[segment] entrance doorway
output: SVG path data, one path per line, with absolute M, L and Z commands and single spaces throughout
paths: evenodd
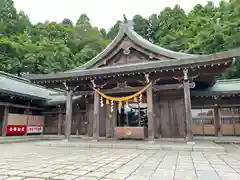
M 146 127 L 146 129 L 148 124 L 147 109 L 147 104 L 145 103 L 140 104 L 138 103 L 131 103 L 129 105 L 118 109 L 117 126 L 120 127 L 128 126 L 129 127 Z
M 135 139 L 145 139 L 147 136 L 148 119 L 147 114 L 147 105 L 148 104 L 144 103 L 139 104 L 139 103 L 132 102 L 127 105 L 127 106 L 118 108 L 118 113 L 116 126 L 115 130 L 115 134 L 116 138 Z

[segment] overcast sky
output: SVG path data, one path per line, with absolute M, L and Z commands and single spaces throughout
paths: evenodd
M 176 4 L 178 4 L 188 12 L 195 4 L 206 4 L 208 0 L 14 0 L 16 8 L 25 12 L 33 23 L 39 22 L 43 22 L 46 20 L 59 22 L 65 18 L 69 18 L 75 23 L 78 18 L 80 14 L 85 13 L 89 16 L 93 25 L 98 27 L 107 29 L 114 25 L 117 20 L 122 20 L 124 12 L 129 20 L 136 14 L 140 14 L 144 17 L 147 17 L 154 13 L 158 13 L 167 6 L 173 7 Z M 221 0 L 212 0 L 217 4 Z

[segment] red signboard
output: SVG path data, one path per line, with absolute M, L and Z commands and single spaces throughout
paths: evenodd
M 22 126 L 12 125 L 8 125 L 6 131 L 7 134 L 10 135 L 22 135 L 26 133 L 26 126 Z

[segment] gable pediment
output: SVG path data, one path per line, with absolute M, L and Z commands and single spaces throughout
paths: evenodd
M 110 59 L 105 63 L 100 65 L 99 67 L 114 66 L 128 64 L 133 64 L 138 63 L 145 62 L 149 61 L 147 59 L 148 57 L 144 54 L 134 49 L 131 48 L 126 50 L 122 49 L 117 53 Z
M 155 60 L 159 60 L 170 59 L 169 57 L 164 56 L 150 52 L 150 51 L 145 49 L 141 47 L 126 36 L 125 36 L 121 42 L 110 52 L 102 59 L 95 64 L 92 68 L 104 67 L 109 66 L 120 65 L 129 64 L 133 64 L 138 63 L 151 61 Z

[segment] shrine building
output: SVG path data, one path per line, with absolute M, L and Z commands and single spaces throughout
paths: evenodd
M 44 117 L 43 134 L 64 134 L 68 140 L 72 134 L 92 137 L 95 141 L 102 137 L 121 139 L 146 139 L 151 142 L 158 138 L 184 138 L 188 141 L 192 141 L 194 135 L 216 136 L 227 135 L 235 136 L 240 135 L 240 79 L 224 80 L 215 80 L 220 76 L 238 60 L 240 54 L 238 49 L 207 55 L 196 55 L 172 51 L 155 45 L 144 39 L 134 31 L 132 25 L 126 21 L 121 23 L 119 33 L 111 43 L 100 53 L 86 64 L 66 72 L 45 74 L 30 74 L 24 78 L 15 77 L 5 74 L 0 77 L 7 77 L 13 81 L 24 84 L 26 89 L 15 89 L 11 86 L 11 82 L 1 95 L 1 104 L 2 109 L 0 114 L 3 118 L 2 128 L 5 134 L 8 118 L 7 114 L 11 105 L 24 109 L 20 111 L 12 111 L 13 114 L 24 114 L 31 115 L 36 114 Z M 17 100 L 23 96 L 23 100 Z

